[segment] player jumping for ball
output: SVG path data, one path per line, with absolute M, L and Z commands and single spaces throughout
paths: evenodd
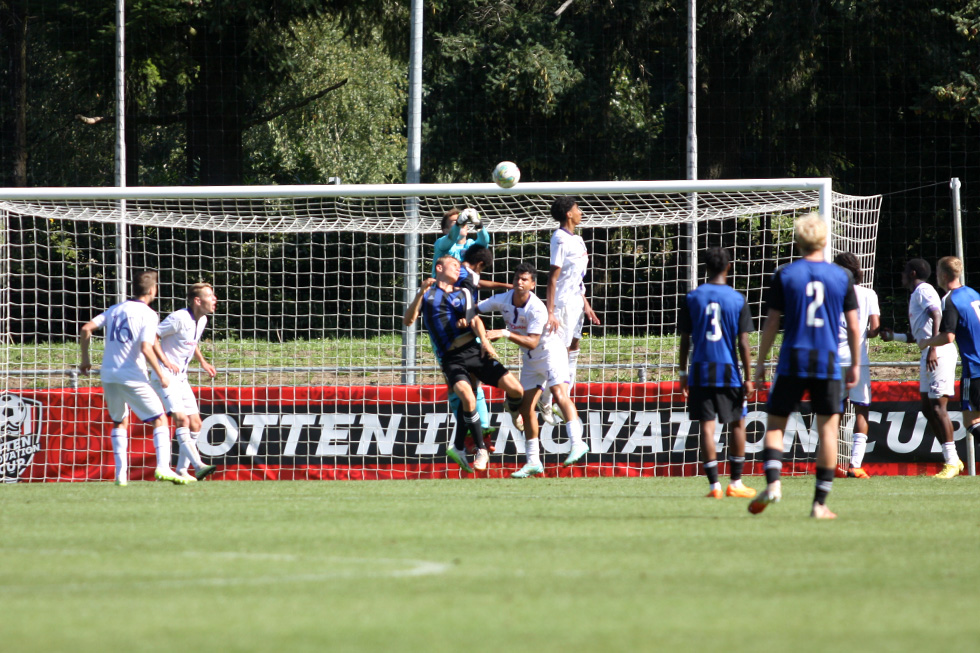
M 89 355 L 89 346 L 94 332 L 106 327 L 106 338 L 100 375 L 109 415 L 113 425 L 110 435 L 115 464 L 115 483 L 124 487 L 128 482 L 128 429 L 130 408 L 143 422 L 152 425 L 157 462 L 154 476 L 157 480 L 183 484 L 188 483 L 170 468 L 170 432 L 162 403 L 147 379 L 147 365 L 163 380 L 161 384 L 164 389 L 169 385 L 169 374 L 165 378 L 153 349 L 157 336 L 158 316 L 149 306 L 157 296 L 157 271 L 143 271 L 135 275 L 132 285 L 134 298 L 112 306 L 81 327 L 80 336 L 81 359 L 80 372 L 86 375 L 92 367 Z
M 747 375 L 751 369 L 749 334 L 753 329 L 751 314 L 744 296 L 726 284 L 731 263 L 728 252 L 719 246 L 708 249 L 705 261 L 709 281 L 686 295 L 679 314 L 678 329 L 681 334 L 679 358 L 681 392 L 687 397 L 690 417 L 700 422 L 702 463 L 710 485 L 709 498 L 722 498 L 714 436 L 716 420 L 729 426 L 730 437 L 728 457 L 730 468 L 730 482 L 725 491 L 728 497 L 753 498 L 757 492 L 742 483 L 746 436 L 743 412 L 746 398 L 753 392 L 753 384 L 747 377 L 743 383 L 742 370 Z M 689 373 L 686 364 L 693 339 L 694 350 Z M 739 356 L 743 365 L 740 371 Z
M 480 318 L 476 316 L 471 293 L 466 289 L 453 287 L 459 276 L 460 262 L 451 256 L 444 256 L 436 262 L 436 277 L 427 279 L 405 311 L 403 322 L 406 326 L 414 323 L 422 312 L 448 385 L 459 397 L 464 415 L 464 421 L 478 450 L 471 468 L 464 449 L 465 430 L 457 429 L 453 445 L 447 447 L 447 455 L 466 472 L 486 469 L 489 457 L 483 434 L 482 424 L 477 412 L 474 388 L 477 380 L 502 389 L 506 395 L 506 408 L 514 423 L 518 420 L 523 391 L 516 378 L 499 362 Z
M 523 359 L 520 381 L 523 391 L 521 410 L 525 428 L 526 464 L 511 476 L 515 478 L 525 478 L 544 474 L 544 468 L 541 462 L 538 437 L 539 429 L 536 406 L 543 390 L 547 390 L 566 418 L 566 431 L 572 447 L 563 464 L 568 466 L 582 459 L 589 452 L 589 446 L 583 442 L 583 426 L 568 392 L 569 373 L 567 351 L 558 335 L 546 331 L 548 314 L 543 302 L 534 294 L 536 270 L 529 263 L 521 263 L 515 269 L 512 290 L 495 295 L 479 303 L 477 309 L 479 313 L 501 312 L 507 328 L 487 331 L 487 335 L 493 342 L 502 338 L 517 344 L 522 349 Z
M 215 368 L 207 362 L 199 348 L 199 341 L 206 327 L 209 315 L 215 312 L 218 299 L 209 283 L 196 283 L 190 287 L 187 298 L 187 306 L 171 314 L 161 322 L 157 329 L 158 340 L 154 349 L 162 365 L 172 373 L 168 387 L 164 390 L 159 376 L 151 372 L 151 384 L 161 399 L 167 413 L 175 422 L 175 434 L 180 450 L 176 471 L 180 476 L 190 482 L 199 481 L 216 471 L 215 465 L 206 465 L 201 459 L 196 444 L 202 425 L 197 402 L 187 376 L 187 371 L 191 361 L 196 359 L 212 379 L 216 374 Z M 196 473 L 192 476 L 188 471 L 192 463 Z
M 768 504 L 781 500 L 781 477 L 784 431 L 790 414 L 798 409 L 804 393 L 808 391 L 816 420 L 819 442 L 816 465 L 816 485 L 811 517 L 819 519 L 832 519 L 837 516 L 826 506 L 826 499 L 832 488 L 837 458 L 838 430 L 844 395 L 844 385 L 848 390 L 857 384 L 857 366 L 851 366 L 843 383 L 838 357 L 838 323 L 843 312 L 847 325 L 847 338 L 852 360 L 860 360 L 857 303 L 850 272 L 824 260 L 828 229 L 826 223 L 815 213 L 796 220 L 794 226 L 796 244 L 802 255 L 801 259 L 779 268 L 773 275 L 766 296 L 768 310 L 762 333 L 755 373 L 755 383 L 760 386 L 765 380 L 766 360 L 780 328 L 780 318 L 784 316 L 784 334 L 774 382 L 770 390 L 767 407 L 768 419 L 763 455 L 767 487 L 749 505 L 749 513 L 760 514 Z
M 583 238 L 575 233 L 583 218 L 583 213 L 574 198 L 567 196 L 559 196 L 552 202 L 551 215 L 559 224 L 559 228 L 553 233 L 550 243 L 550 268 L 547 291 L 548 330 L 559 334 L 567 350 L 570 377 L 569 390 L 574 386 L 580 349 L 580 342 L 585 317 L 594 325 L 600 324 L 600 320 L 587 299 L 584 281 L 588 268 L 588 251 Z M 546 421 L 553 419 L 550 398 L 545 396 L 539 408 Z

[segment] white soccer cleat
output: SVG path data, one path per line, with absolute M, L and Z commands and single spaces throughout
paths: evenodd
M 197 478 L 189 473 L 187 470 L 185 470 L 179 473 L 178 472 L 178 477 L 182 478 L 188 483 L 193 483 L 197 482 Z
M 520 432 L 524 432 L 525 428 L 523 417 L 519 411 L 512 411 L 508 409 L 505 409 L 507 413 L 511 416 L 512 422 L 515 428 Z
M 563 463 L 563 466 L 569 466 L 579 461 L 589 453 L 590 449 L 589 445 L 582 441 L 579 442 L 574 444 L 573 445 L 570 452 Z
M 473 469 L 480 471 L 484 471 L 487 469 L 489 461 L 489 455 L 487 449 L 479 449 L 476 454 L 472 465 Z
M 542 419 L 546 424 L 553 425 L 557 422 L 552 403 L 550 402 L 545 403 L 540 397 L 537 403 L 537 408 Z

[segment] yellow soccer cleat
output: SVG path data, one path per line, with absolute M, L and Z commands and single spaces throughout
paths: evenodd
M 952 464 L 948 463 L 944 465 L 941 471 L 934 476 L 934 478 L 945 479 L 950 479 L 959 475 L 964 466 L 962 462 Z

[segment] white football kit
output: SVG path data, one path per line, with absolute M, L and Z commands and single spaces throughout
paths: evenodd
M 954 343 L 935 348 L 939 365 L 931 372 L 927 366 L 928 348 L 922 351 L 920 359 L 920 393 L 926 393 L 931 398 L 954 395 L 955 377 L 955 370 L 957 358 L 957 351 Z M 937 291 L 929 283 L 920 283 L 911 294 L 909 305 L 909 319 L 914 340 L 919 341 L 933 336 L 933 321 L 930 310 L 942 311 L 942 302 Z
M 588 268 L 588 252 L 583 238 L 564 229 L 557 229 L 550 240 L 550 266 L 561 268 L 556 283 L 554 303 L 555 314 L 560 323 L 559 332 L 562 341 L 566 348 L 570 346 L 573 340 L 581 338 L 584 321 L 584 298 L 585 294 L 584 277 Z
M 148 305 L 136 300 L 128 300 L 112 306 L 92 320 L 97 328 L 106 328 L 105 345 L 100 375 L 110 418 L 115 422 L 122 422 L 126 415 L 127 405 L 143 422 L 151 422 L 165 412 L 161 402 L 149 384 L 145 359 L 141 350 L 141 343 L 146 342 L 152 346 L 155 342 L 158 316 Z
M 179 374 L 173 375 L 167 389 L 162 388 L 159 378 L 151 370 L 151 385 L 160 397 L 168 414 L 176 412 L 190 415 L 199 413 L 199 408 L 187 376 L 187 370 L 193 358 L 201 336 L 207 326 L 207 315 L 195 321 L 190 310 L 185 308 L 174 312 L 158 325 L 156 332 L 160 338 L 162 350 L 169 360 L 179 367 Z
M 870 364 L 867 334 L 871 315 L 880 315 L 880 309 L 877 295 L 873 290 L 856 284 L 854 288 L 858 304 L 858 325 L 861 336 L 859 344 L 860 359 L 859 366 L 859 384 L 849 391 L 849 397 L 852 403 L 864 406 L 869 406 L 871 401 L 870 380 Z M 847 339 L 846 321 L 842 314 L 840 322 L 838 359 L 842 368 L 852 365 Z
M 521 385 L 526 391 L 533 388 L 548 389 L 560 383 L 569 383 L 571 379 L 569 373 L 567 351 L 557 333 L 546 333 L 548 315 L 546 306 L 536 295 L 531 294 L 523 306 L 514 306 L 514 290 L 509 290 L 486 299 L 478 304 L 478 311 L 485 314 L 496 311 L 501 313 L 509 331 L 517 335 L 540 335 L 538 346 L 529 350 L 522 347 L 522 368 L 520 378 Z

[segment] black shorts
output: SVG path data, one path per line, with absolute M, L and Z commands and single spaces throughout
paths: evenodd
M 842 380 L 796 377 L 783 375 L 777 377 L 770 391 L 767 406 L 767 412 L 772 415 L 787 417 L 793 412 L 798 410 L 804 393 L 809 390 L 812 412 L 818 415 L 831 415 L 843 413 L 844 384 Z
M 961 377 L 961 411 L 975 412 L 980 411 L 980 378 Z
M 688 403 L 688 410 L 690 418 L 697 421 L 706 421 L 718 419 L 725 425 L 742 419 L 745 398 L 743 387 L 721 387 L 691 386 L 689 390 Z
M 494 359 L 481 356 L 481 346 L 478 341 L 473 340 L 456 349 L 447 352 L 442 361 L 442 370 L 451 389 L 457 382 L 464 380 L 472 384 L 471 375 L 483 383 L 497 387 L 499 380 L 509 372 L 500 362 Z

